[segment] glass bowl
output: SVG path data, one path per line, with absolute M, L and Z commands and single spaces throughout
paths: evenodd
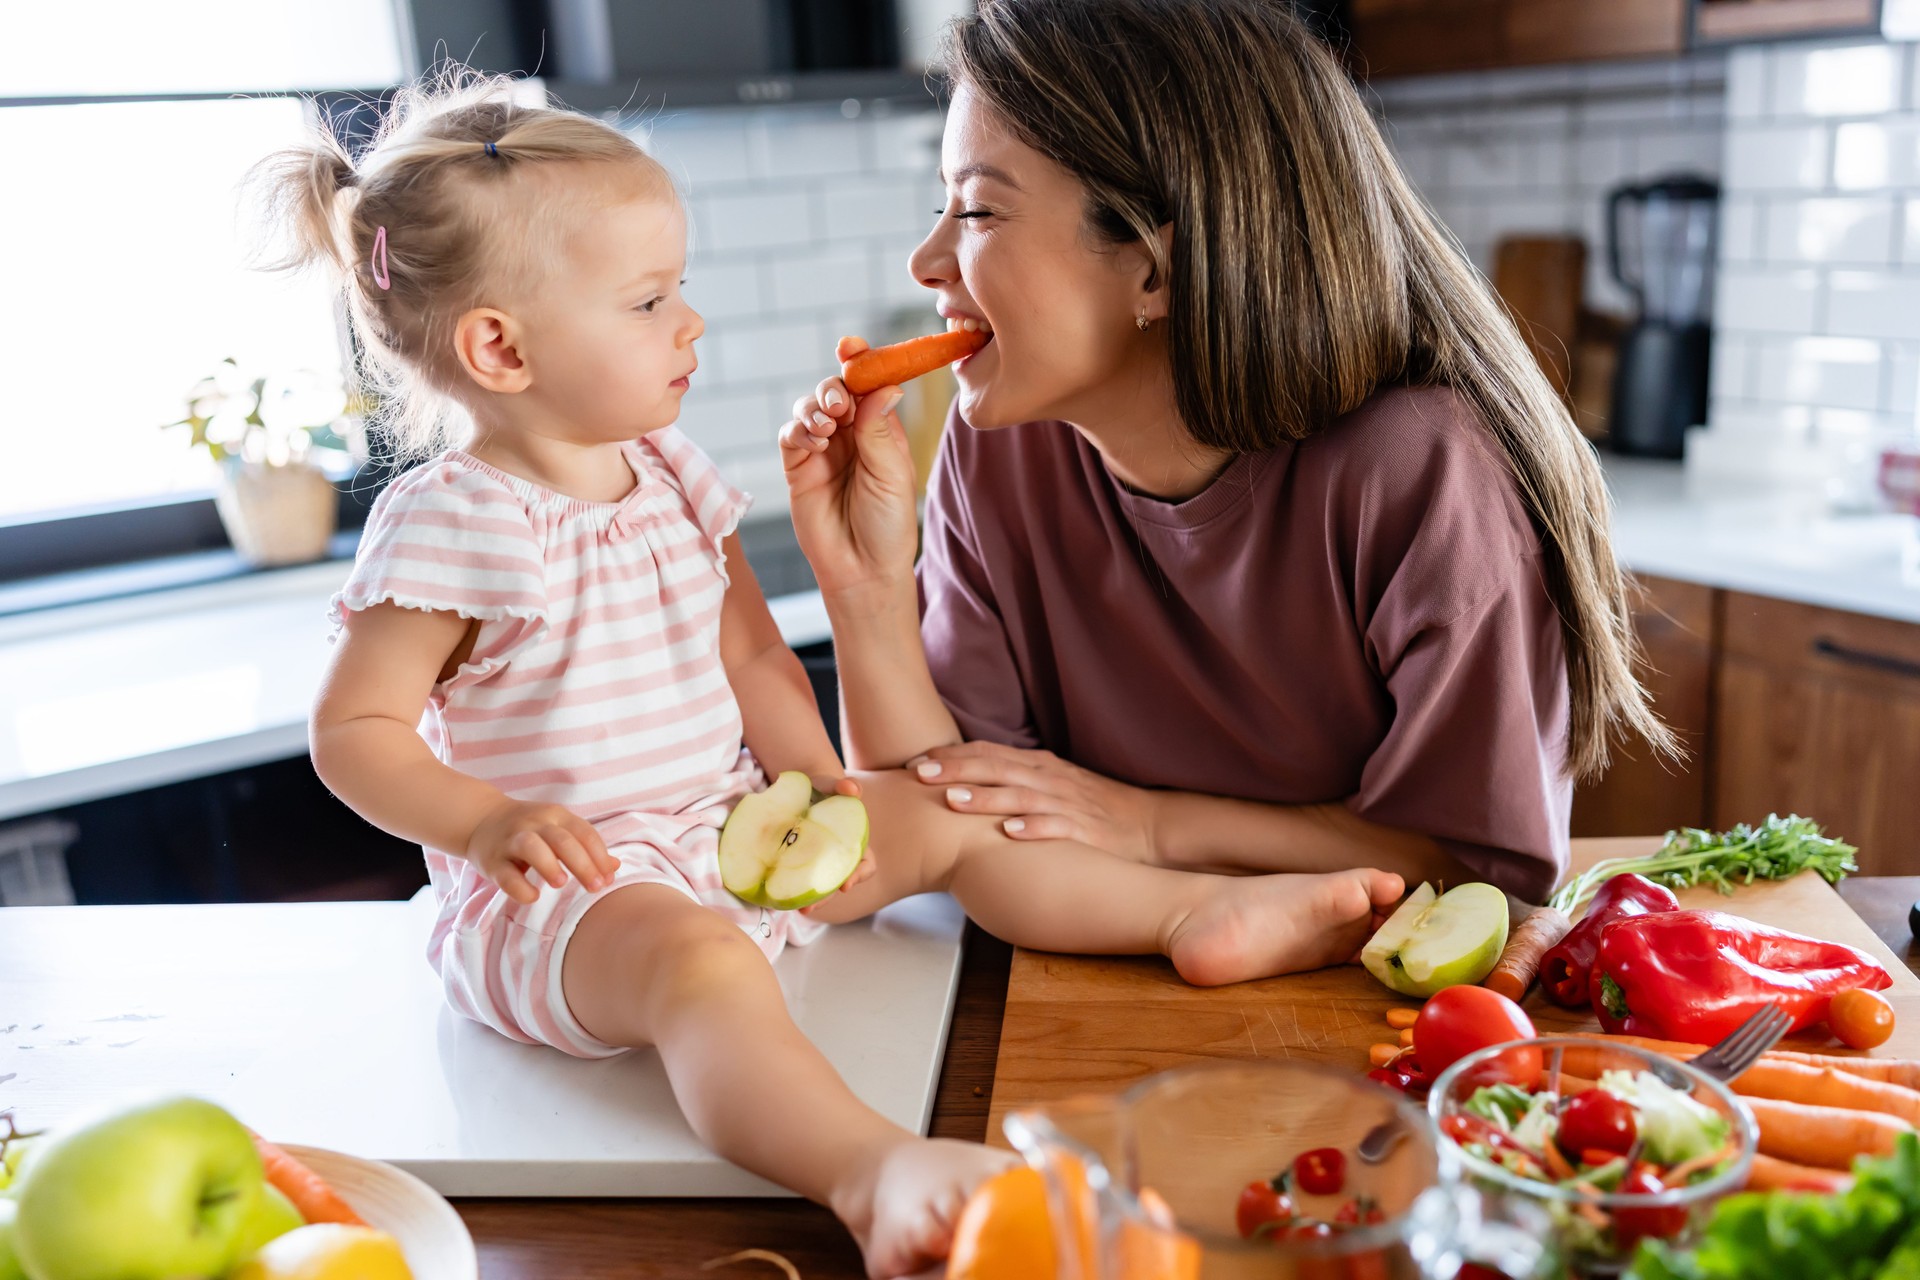
M 1480 1195 L 1483 1216 L 1491 1220 L 1537 1221 L 1542 1208 L 1552 1226 L 1554 1250 L 1570 1276 L 1608 1278 L 1624 1271 L 1643 1235 L 1657 1235 L 1684 1247 L 1696 1238 L 1713 1205 L 1722 1197 L 1745 1186 L 1758 1138 L 1751 1110 L 1722 1083 L 1685 1064 L 1638 1049 L 1590 1038 L 1549 1036 L 1490 1047 L 1461 1058 L 1437 1078 L 1427 1105 L 1437 1141 L 1450 1158 L 1443 1161 L 1443 1176 L 1455 1176 Z M 1500 1064 L 1523 1050 L 1538 1049 L 1544 1058 L 1539 1090 L 1559 1092 L 1563 1052 L 1573 1047 L 1597 1053 L 1601 1070 L 1648 1071 L 1658 1067 L 1675 1069 L 1686 1084 L 1680 1091 L 1728 1120 L 1731 1156 L 1708 1178 L 1648 1196 L 1586 1190 L 1525 1178 L 1467 1151 L 1443 1135 L 1446 1117 L 1460 1113 L 1479 1086 L 1498 1076 Z

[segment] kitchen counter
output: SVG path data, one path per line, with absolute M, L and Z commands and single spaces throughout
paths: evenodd
M 1705 501 L 1690 495 L 1682 464 L 1601 455 L 1614 502 L 1613 537 L 1618 559 L 1635 572 L 1910 622 L 1920 622 L 1920 580 L 1903 580 L 1901 552 L 1916 523 L 1913 517 L 1880 514 L 1826 516 L 1809 513 L 1763 492 Z

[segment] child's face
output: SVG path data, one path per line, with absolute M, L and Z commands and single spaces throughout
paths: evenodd
M 674 423 L 697 362 L 693 347 L 705 324 L 681 294 L 686 248 L 686 216 L 673 197 L 637 193 L 568 218 L 572 227 L 555 272 L 536 290 L 527 319 L 534 392 L 562 429 L 583 442 L 628 440 Z

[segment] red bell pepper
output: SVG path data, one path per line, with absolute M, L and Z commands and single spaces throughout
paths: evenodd
M 1690 1043 L 1715 1044 L 1764 1006 L 1778 1005 L 1793 1017 L 1792 1031 L 1824 1019 L 1832 995 L 1850 988 L 1882 989 L 1891 985 L 1891 975 L 1870 957 L 1851 946 L 1814 939 L 1719 912 L 1694 910 L 1648 914 L 1614 921 L 1602 930 L 1589 984 L 1593 1007 L 1605 1031 Z
M 1566 1008 L 1584 1008 L 1589 1004 L 1589 976 L 1603 927 L 1615 920 L 1649 913 L 1678 911 L 1680 905 L 1672 891 L 1638 874 L 1619 874 L 1602 882 L 1584 914 L 1560 942 L 1543 954 L 1539 974 L 1542 987 L 1552 1001 Z

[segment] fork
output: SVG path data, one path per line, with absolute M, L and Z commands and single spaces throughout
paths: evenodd
M 1751 1067 L 1780 1040 L 1792 1025 L 1793 1018 L 1777 1005 L 1768 1005 L 1758 1011 L 1719 1042 L 1690 1060 L 1689 1066 L 1723 1083 L 1732 1081 Z M 1686 1087 L 1685 1078 L 1669 1064 L 1662 1062 L 1656 1066 L 1656 1074 L 1669 1086 L 1677 1089 Z

